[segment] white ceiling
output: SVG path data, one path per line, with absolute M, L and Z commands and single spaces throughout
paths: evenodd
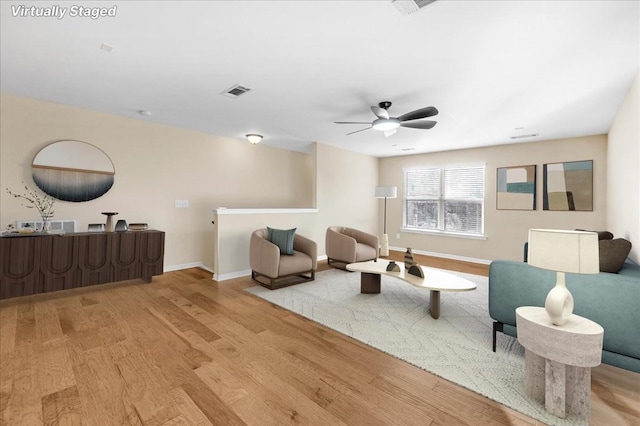
M 476 1 L 442 0 L 404 17 L 389 0 L 365 1 L 236 1 L 1 2 L 1 91 L 239 139 L 251 131 L 265 135 L 263 144 L 307 152 L 315 141 L 380 157 L 607 133 L 618 108 L 640 68 L 640 3 L 636 1 Z M 374 129 L 348 136 L 344 135 L 364 126 L 334 124 L 333 121 L 369 121 L 375 119 L 369 107 L 385 100 L 392 101 L 391 117 L 430 105 L 439 108 L 438 123 L 431 131 L 402 128 L 389 138 Z M 61 19 L 41 17 L 14 17 L 12 7 L 22 4 L 29 6 L 117 6 L 116 16 L 96 19 L 67 16 Z M 235 100 L 219 94 L 236 83 L 253 89 Z M 536 133 L 537 137 L 513 140 L 512 136 Z M 100 48 L 103 42 L 114 47 L 110 53 Z M 139 115 L 138 110 L 150 110 L 150 118 Z

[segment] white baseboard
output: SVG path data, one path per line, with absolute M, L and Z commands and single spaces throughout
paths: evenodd
M 224 274 L 221 274 L 217 276 L 216 277 L 214 273 L 214 276 L 212 279 L 219 282 L 231 279 L 247 276 L 251 275 L 251 271 L 250 269 L 248 270 L 240 271 L 236 271 Z
M 208 267 L 201 262 L 194 262 L 190 263 L 173 265 L 165 265 L 163 269 L 163 272 L 168 272 L 186 269 L 195 268 L 201 268 L 213 273 L 213 269 L 209 267 Z
M 475 258 L 454 255 L 443 253 L 432 252 L 412 249 L 412 253 L 417 254 L 448 259 L 488 265 L 491 263 L 491 260 Z M 391 250 L 402 252 L 406 252 L 406 247 L 389 247 L 390 251 Z

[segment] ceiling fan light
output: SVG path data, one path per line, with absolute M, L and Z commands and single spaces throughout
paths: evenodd
M 383 131 L 387 131 L 397 129 L 400 125 L 400 121 L 396 118 L 385 119 L 381 118 L 376 120 L 372 124 L 372 128 L 376 130 Z

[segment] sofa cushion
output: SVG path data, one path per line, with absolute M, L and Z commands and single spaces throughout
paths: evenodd
M 268 233 L 268 240 L 272 243 L 278 246 L 281 254 L 290 255 L 294 255 L 293 244 L 296 228 L 291 229 L 287 230 L 276 229 L 267 227 Z
M 632 246 L 631 242 L 621 238 L 615 238 L 617 239 L 600 240 L 599 243 L 600 271 L 602 272 L 617 273 L 622 267 L 630 251 Z
M 311 257 L 304 253 L 295 250 L 291 256 L 282 257 L 280 261 L 278 275 L 283 276 L 301 273 L 311 271 L 313 268 L 313 263 Z

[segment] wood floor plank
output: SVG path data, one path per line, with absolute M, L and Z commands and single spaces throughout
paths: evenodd
M 82 407 L 78 390 L 76 386 L 72 386 L 42 397 L 42 402 L 43 422 L 48 425 L 71 426 L 81 425 L 83 422 Z
M 80 424 L 85 425 L 297 425 L 301 424 L 396 425 L 542 425 L 535 420 L 355 340 L 243 291 L 256 284 L 247 276 L 219 283 L 211 280 L 210 272 L 194 268 L 163 274 L 147 284 L 138 280 L 0 301 L 0 425 Z M 603 365 L 592 369 L 592 425 L 640 425 L 640 374 Z M 416 255 L 419 264 L 486 275 L 488 267 Z M 402 252 L 392 252 L 392 257 L 402 262 Z
M 34 304 L 34 317 L 35 315 L 37 338 L 40 343 L 46 343 L 53 340 L 62 338 L 63 334 L 57 310 L 54 304 L 50 302 L 39 302 Z

